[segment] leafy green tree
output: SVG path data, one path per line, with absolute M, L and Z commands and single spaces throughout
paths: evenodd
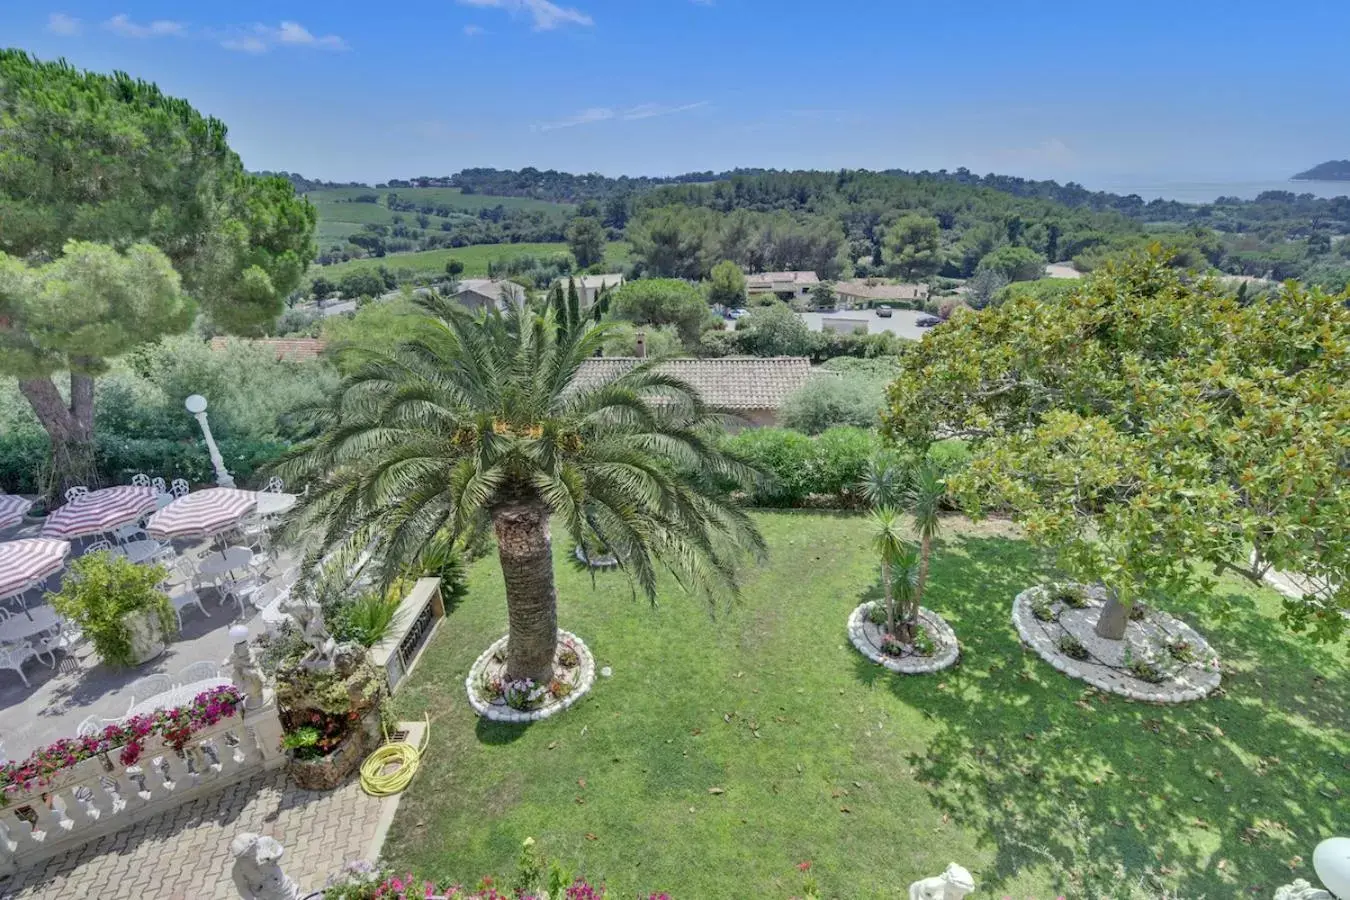
M 918 215 L 907 215 L 900 218 L 885 232 L 890 252 L 890 266 L 897 276 L 910 282 L 935 275 L 942 265 L 940 250 L 940 227 L 937 219 Z
M 366 269 L 357 269 L 347 273 L 339 280 L 339 288 L 345 299 L 372 298 L 383 294 L 386 289 L 386 282 L 380 273 Z
M 814 337 L 803 319 L 784 304 L 775 303 L 769 306 L 755 308 L 737 322 L 736 337 L 739 344 L 745 351 L 757 356 L 769 357 L 780 356 L 808 356 L 814 345 Z
M 1045 259 L 1039 254 L 1027 247 L 1004 245 L 993 250 L 980 261 L 977 271 L 993 271 L 1009 282 L 1036 280 L 1043 276 L 1045 269 Z
M 810 434 L 818 434 L 830 428 L 843 425 L 864 428 L 876 428 L 879 422 L 879 411 L 884 401 L 886 380 L 849 375 L 836 377 L 823 374 L 811 380 L 789 396 L 782 407 L 781 418 L 783 426 Z
M 456 278 L 465 271 L 465 264 L 460 260 L 452 258 L 447 261 L 445 268 L 446 275 L 452 278 Z
M 1300 573 L 1311 579 L 1306 595 L 1285 601 L 1284 620 L 1296 630 L 1310 629 L 1316 639 L 1334 639 L 1346 631 L 1350 592 L 1350 493 L 1344 489 L 1350 432 L 1334 423 L 1350 422 L 1350 298 L 1292 286 L 1242 304 L 1218 282 L 1183 278 L 1160 252 L 1110 265 L 1053 305 L 1020 295 L 977 316 L 958 317 L 901 357 L 901 374 L 889 390 L 883 427 L 893 439 L 920 447 L 943 435 L 969 438 L 974 453 L 968 469 L 948 479 L 953 492 L 973 514 L 994 508 L 1009 510 L 1033 539 L 1058 550 L 1063 566 L 1083 580 L 1105 583 L 1110 599 L 1096 627 L 1103 638 L 1120 639 L 1131 603 L 1210 585 L 1208 574 L 1226 569 L 1259 583 L 1271 568 Z
M 709 318 L 710 312 L 703 292 L 697 287 L 684 281 L 673 279 L 644 279 L 626 283 L 613 293 L 611 307 L 614 317 L 641 325 L 672 325 L 679 331 L 682 341 L 688 346 L 693 346 L 697 341 L 703 325 Z
M 587 217 L 574 218 L 569 226 L 566 234 L 569 247 L 579 267 L 583 269 L 603 261 L 607 235 L 603 226 L 597 218 Z
M 738 265 L 730 260 L 725 260 L 713 267 L 709 285 L 708 298 L 711 303 L 718 304 L 728 308 L 743 308 L 747 300 L 746 286 L 746 278 Z
M 834 309 L 836 302 L 836 295 L 834 285 L 831 281 L 822 281 L 811 288 L 810 294 L 812 306 L 818 309 Z
M 706 273 L 704 257 L 710 248 L 713 238 L 710 234 L 710 215 L 680 207 L 670 207 L 648 212 L 630 224 L 627 233 L 635 257 L 646 275 L 662 278 L 677 278 L 698 280 Z
M 978 269 L 973 277 L 966 282 L 967 293 L 965 295 L 966 302 L 974 309 L 982 309 L 994 302 L 1000 291 L 1010 283 L 1008 278 L 996 268 L 990 267 Z
M 606 357 L 633 357 L 637 355 L 637 335 L 640 331 L 644 337 L 646 357 L 655 359 L 680 355 L 684 349 L 677 331 L 672 326 L 636 326 L 627 322 L 612 323 L 603 345 L 603 352 Z
M 338 288 L 335 284 L 325 277 L 319 276 L 311 280 L 310 289 L 310 294 L 316 300 L 322 300 L 327 298 L 337 292 Z
M 153 245 L 166 255 L 181 279 L 181 286 L 218 329 L 257 334 L 276 321 L 314 254 L 315 209 L 284 178 L 250 176 L 227 143 L 225 126 L 149 84 L 120 73 L 110 76 L 83 72 L 63 62 L 42 63 L 17 50 L 0 50 L 0 223 L 0 252 L 39 266 L 73 247 L 80 255 L 67 272 L 45 268 L 21 279 L 7 263 L 12 290 L 41 289 L 42 295 L 6 296 L 15 326 L 0 344 L 0 373 L 15 376 L 52 442 L 52 495 L 72 484 L 97 481 L 93 464 L 94 378 L 107 367 L 107 359 L 140 344 L 189 327 L 191 306 L 171 303 L 173 314 L 146 317 L 131 299 L 158 278 L 158 266 L 140 244 Z M 127 278 L 127 293 L 116 296 L 116 283 L 66 295 L 60 311 L 42 303 L 67 274 L 81 284 L 95 279 L 86 267 L 94 263 L 111 265 L 114 278 Z M 53 331 L 58 322 L 84 322 L 79 346 Z M 97 242 L 127 252 L 127 264 L 88 246 Z M 69 372 L 68 400 L 53 378 Z M 167 300 L 167 287 L 149 291 Z
M 557 639 L 557 603 L 550 520 L 578 544 L 599 539 L 649 597 L 656 597 L 656 564 L 661 561 L 686 585 L 736 594 L 736 558 L 747 549 L 762 554 L 763 542 L 749 517 L 714 486 L 714 480 L 744 481 L 754 473 L 703 435 L 717 420 L 686 383 L 643 366 L 602 385 L 580 382 L 578 371 L 604 344 L 608 325 L 561 330 L 551 318 L 515 310 L 472 318 L 451 302 L 432 299 L 426 334 L 417 345 L 403 345 L 356 368 L 324 412 L 328 430 L 281 462 L 280 473 L 313 485 L 297 509 L 292 534 L 317 536 L 321 551 L 364 549 L 377 536 L 376 564 L 391 581 L 443 530 L 453 538 L 472 533 L 487 520 L 495 532 L 508 612 L 507 676 L 546 684 L 552 675 Z

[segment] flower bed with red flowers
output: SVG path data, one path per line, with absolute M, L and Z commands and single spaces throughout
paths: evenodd
M 5 806 L 15 797 L 46 788 L 64 771 L 86 760 L 120 751 L 116 759 L 124 766 L 134 765 L 141 757 L 147 743 L 156 738 L 175 751 L 181 751 L 196 734 L 236 715 L 243 696 L 232 684 L 202 692 L 188 705 L 133 717 L 110 725 L 97 734 L 71 739 L 64 739 L 34 751 L 25 759 L 0 765 L 0 806 Z

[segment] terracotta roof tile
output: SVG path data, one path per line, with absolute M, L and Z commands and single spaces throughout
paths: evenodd
M 714 359 L 671 359 L 658 364 L 659 370 L 684 380 L 713 408 L 731 411 L 738 410 L 779 409 L 789 395 L 808 382 L 814 375 L 808 359 L 800 357 L 757 358 L 753 356 Z M 633 368 L 640 360 L 630 357 L 588 359 L 578 373 L 577 384 L 586 387 L 602 384 Z
M 277 359 L 295 362 L 317 359 L 326 347 L 326 342 L 321 339 L 311 338 L 271 338 L 269 339 L 249 339 L 247 343 L 271 349 Z M 211 348 L 215 351 L 223 350 L 231 340 L 242 340 L 232 338 L 216 337 L 211 340 Z

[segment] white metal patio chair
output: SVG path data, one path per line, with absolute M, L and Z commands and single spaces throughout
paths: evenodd
M 121 545 L 133 540 L 150 540 L 150 536 L 141 523 L 130 523 L 116 528 L 111 533 L 115 540 Z
M 265 492 L 272 493 L 284 493 L 284 481 L 278 476 L 272 475 L 268 480 L 265 488 Z
M 156 673 L 139 679 L 131 685 L 130 701 L 128 705 L 128 713 L 139 702 L 143 702 L 159 694 L 165 693 L 174 687 L 173 681 L 168 674 Z
M 181 478 L 177 478 L 172 481 L 170 488 L 170 493 L 176 498 L 180 498 L 190 493 L 190 487 L 187 481 Z
M 66 503 L 72 503 L 86 496 L 90 493 L 89 488 L 85 486 L 73 486 L 65 491 L 64 496 Z
M 199 596 L 195 590 L 185 589 L 168 597 L 175 614 L 180 632 L 183 626 L 182 621 L 182 613 L 188 606 L 195 606 L 204 616 L 209 618 L 210 614 L 202 604 Z
M 132 476 L 131 483 L 132 486 L 148 487 L 152 484 L 151 479 L 149 476 L 143 473 L 138 473 Z
M 222 677 L 220 667 L 217 663 L 206 660 L 201 660 L 188 665 L 178 671 L 174 676 L 175 686 L 181 686 Z
M 86 546 L 84 550 L 85 555 L 92 553 L 111 551 L 113 547 L 112 543 L 106 539 L 101 538 Z
M 28 660 L 36 658 L 50 667 L 55 667 L 55 659 L 50 649 L 41 650 L 30 640 L 25 640 L 16 643 L 0 646 L 0 669 L 6 668 L 11 669 L 17 673 L 27 688 L 32 686 L 22 667 Z M 41 655 L 48 655 L 52 662 L 45 662 L 41 659 Z M 45 639 L 38 644 L 45 645 L 49 639 Z
M 117 719 L 106 719 L 97 715 L 90 715 L 83 720 L 77 727 L 76 731 L 77 737 L 88 737 L 101 735 L 108 725 L 116 723 Z

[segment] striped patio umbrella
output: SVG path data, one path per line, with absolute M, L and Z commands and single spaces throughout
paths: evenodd
M 20 496 L 0 493 L 0 529 L 6 528 L 20 521 L 33 503 Z
M 41 532 L 42 536 L 69 539 L 107 532 L 140 519 L 155 508 L 157 493 L 153 487 L 124 485 L 94 491 L 59 508 L 49 516 Z
M 151 536 L 159 539 L 210 536 L 234 526 L 257 505 L 256 492 L 227 488 L 211 488 L 188 494 L 177 499 L 153 515 L 147 523 L 147 529 Z
M 24 591 L 61 569 L 70 551 L 69 541 L 41 538 L 30 538 L 0 544 L 0 597 L 7 597 Z

